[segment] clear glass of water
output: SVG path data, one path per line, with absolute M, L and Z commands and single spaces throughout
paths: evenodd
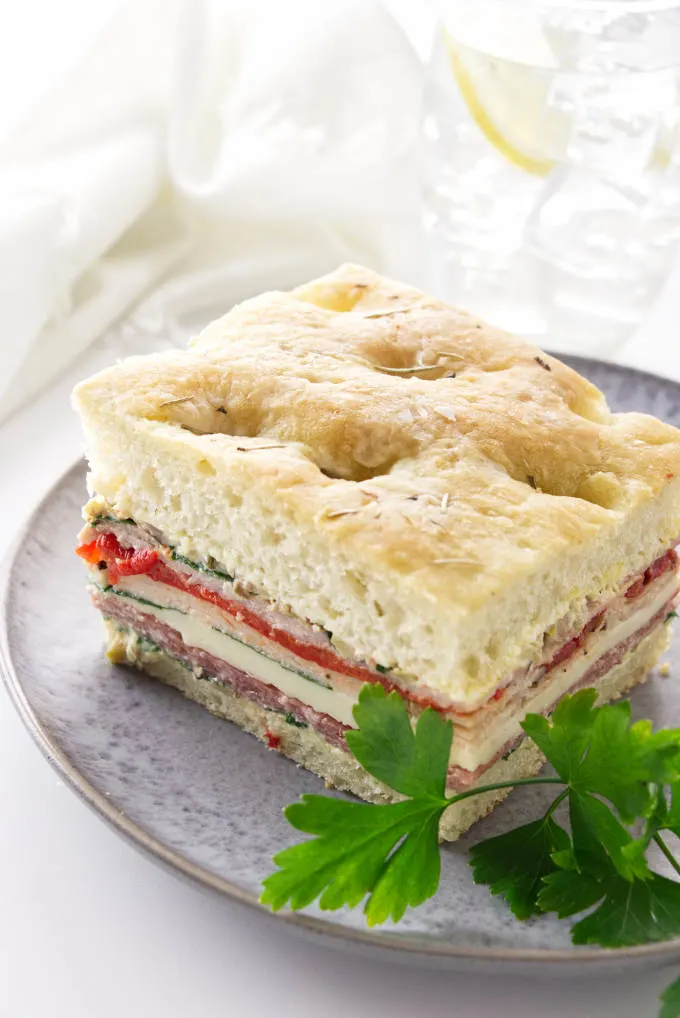
M 431 284 L 439 295 L 552 350 L 609 354 L 633 332 L 651 306 L 674 264 L 680 239 L 680 0 L 444 0 L 442 23 L 430 62 L 424 112 L 425 202 L 431 260 Z

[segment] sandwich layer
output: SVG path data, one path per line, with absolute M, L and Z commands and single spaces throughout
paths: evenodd
M 542 658 L 507 678 L 476 711 L 462 710 L 460 705 L 430 699 L 423 684 L 384 670 L 378 663 L 344 659 L 332 645 L 332 634 L 320 632 L 302 620 L 284 617 L 261 599 L 236 592 L 237 583 L 215 568 L 209 577 L 183 560 L 178 568 L 170 550 L 147 536 L 125 547 L 120 540 L 136 538 L 130 523 L 116 526 L 118 537 L 111 530 L 85 529 L 80 554 L 98 568 L 93 573 L 95 603 L 106 617 L 134 630 L 191 667 L 197 668 L 264 706 L 285 712 L 317 729 L 332 743 L 344 749 L 344 732 L 354 724 L 352 711 L 364 681 L 377 682 L 400 691 L 414 716 L 428 703 L 453 721 L 455 734 L 450 763 L 450 779 L 453 787 L 466 788 L 522 737 L 521 722 L 527 712 L 547 712 L 569 690 L 598 681 L 653 629 L 664 624 L 677 593 L 676 554 L 667 551 L 636 577 L 629 577 L 622 591 L 607 604 L 594 605 L 590 621 L 576 634 L 560 626 L 556 634 L 545 636 Z
M 351 755 L 328 740 L 323 733 L 311 726 L 306 726 L 288 713 L 263 706 L 201 670 L 164 651 L 130 627 L 108 620 L 106 624 L 109 657 L 115 662 L 129 664 L 177 689 L 219 717 L 232 721 L 260 739 L 271 749 L 278 751 L 324 779 L 328 785 L 377 803 L 398 801 L 399 795 L 367 774 Z M 643 639 L 597 682 L 599 702 L 606 702 L 621 695 L 644 680 L 668 642 L 668 629 L 662 625 Z M 442 819 L 439 835 L 446 840 L 455 840 L 508 795 L 510 789 L 486 793 L 466 800 L 449 808 Z M 482 784 L 513 780 L 533 775 L 541 769 L 544 759 L 534 743 L 526 739 L 503 759 L 497 760 L 478 783 Z

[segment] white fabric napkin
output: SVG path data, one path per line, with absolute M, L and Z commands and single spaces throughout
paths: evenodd
M 137 0 L 122 10 L 76 68 L 0 151 L 0 418 L 14 410 L 145 293 L 144 314 L 156 317 L 172 342 L 259 289 L 290 286 L 350 258 L 417 282 L 420 273 L 422 237 L 416 156 L 422 68 L 402 30 L 382 6 L 371 2 L 269 2 L 259 0 Z

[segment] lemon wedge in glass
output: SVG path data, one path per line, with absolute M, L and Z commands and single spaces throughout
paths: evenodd
M 472 119 L 493 147 L 510 163 L 532 175 L 546 176 L 565 155 L 571 126 L 569 111 L 552 104 L 552 87 L 558 64 L 555 54 L 529 11 L 522 18 L 514 4 L 512 12 L 504 11 L 499 3 L 491 13 L 485 4 L 484 19 L 468 8 L 462 16 L 448 21 L 444 31 L 444 39 L 454 77 L 460 94 Z

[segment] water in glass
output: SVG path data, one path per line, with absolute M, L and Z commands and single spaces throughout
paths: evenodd
M 554 3 L 544 0 L 448 0 L 429 68 L 424 117 L 425 201 L 431 258 L 431 285 L 443 296 L 504 327 L 557 350 L 606 354 L 628 337 L 651 305 L 674 263 L 680 237 L 680 1 L 630 0 Z

